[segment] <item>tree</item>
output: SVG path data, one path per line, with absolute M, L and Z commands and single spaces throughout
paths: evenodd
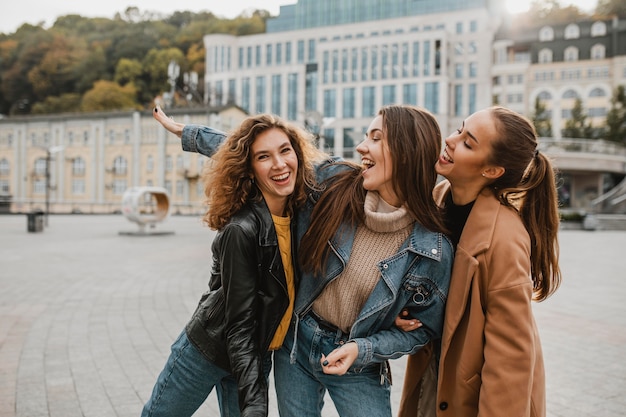
M 611 141 L 618 142 L 626 144 L 626 94 L 625 87 L 622 84 L 615 89 L 611 102 L 611 108 L 607 115 L 605 139 Z
M 575 103 L 571 111 L 571 118 L 566 121 L 565 127 L 562 131 L 562 136 L 569 138 L 588 138 L 592 137 L 592 126 L 587 121 L 587 116 L 584 111 L 581 99 L 577 97 Z
M 550 116 L 550 112 L 546 108 L 544 103 L 538 95 L 535 100 L 535 108 L 532 120 L 534 126 L 538 136 L 543 137 L 552 137 L 552 128 Z
M 623 0 L 598 0 L 596 8 L 596 13 L 603 16 L 610 16 L 615 15 L 620 18 L 626 18 L 626 2 Z
M 135 100 L 136 90 L 132 84 L 128 84 L 123 87 L 114 82 L 101 80 L 96 82 L 93 88 L 85 93 L 83 97 L 81 107 L 82 111 L 87 112 L 101 111 L 139 109 L 141 108 Z

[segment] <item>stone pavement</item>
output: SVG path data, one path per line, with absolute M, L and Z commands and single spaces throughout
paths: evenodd
M 138 229 L 122 216 L 50 216 L 48 227 L 42 233 L 27 233 L 26 215 L 0 215 L 0 417 L 138 417 L 169 352 L 169 346 L 184 326 L 206 286 L 210 265 L 210 246 L 213 233 L 195 217 L 171 217 L 156 230 L 173 230 L 176 234 L 160 236 L 120 236 L 118 232 Z M 547 373 L 548 416 L 553 417 L 611 417 L 626 414 L 626 232 L 564 230 L 560 232 L 563 285 L 553 297 L 536 306 L 536 315 L 544 347 Z M 393 361 L 394 383 L 392 398 L 395 412 L 401 389 L 404 359 Z M 218 416 L 217 402 L 213 394 L 195 416 Z M 324 409 L 324 417 L 337 416 L 329 399 Z M 270 416 L 277 416 L 273 391 Z

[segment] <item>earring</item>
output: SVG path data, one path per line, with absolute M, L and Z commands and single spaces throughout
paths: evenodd
M 480 174 L 483 175 L 481 176 L 485 177 L 485 173 L 484 172 Z

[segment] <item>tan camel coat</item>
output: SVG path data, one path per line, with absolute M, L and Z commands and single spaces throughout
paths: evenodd
M 532 286 L 530 275 L 530 239 L 519 216 L 514 210 L 501 205 L 490 190 L 484 190 L 476 200 L 463 231 L 456 251 L 446 309 L 440 356 L 436 405 L 436 417 L 536 417 L 545 417 L 545 378 L 541 346 L 531 306 Z M 421 375 L 428 357 L 428 349 L 408 359 L 399 417 L 418 417 Z M 449 183 L 445 181 L 435 189 L 435 198 L 440 205 L 449 189 Z M 432 410 L 422 410 L 419 415 L 435 415 Z

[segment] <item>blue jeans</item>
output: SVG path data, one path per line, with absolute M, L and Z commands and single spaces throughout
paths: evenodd
M 327 354 L 348 340 L 348 336 L 339 331 L 333 332 L 319 326 L 311 316 L 307 315 L 300 322 L 298 332 L 296 363 L 290 364 L 290 354 L 293 344 L 293 324 L 290 328 L 282 348 L 274 352 L 274 372 L 278 406 L 281 417 L 320 417 L 324 402 L 323 398 L 327 390 L 340 416 L 345 417 L 391 417 L 390 383 L 385 378 L 381 385 L 380 364 L 373 364 L 364 368 L 357 372 L 351 369 L 342 376 L 324 374 L 320 362 L 321 354 Z
M 144 406 L 141 417 L 179 417 L 192 416 L 206 399 L 214 387 L 216 388 L 221 417 L 236 417 L 240 416 L 238 400 L 238 388 L 235 378 L 229 373 L 206 359 L 189 340 L 184 330 L 172 345 L 170 355 L 154 386 L 151 397 Z M 264 361 L 264 370 L 267 379 L 271 368 L 271 356 L 269 352 Z

